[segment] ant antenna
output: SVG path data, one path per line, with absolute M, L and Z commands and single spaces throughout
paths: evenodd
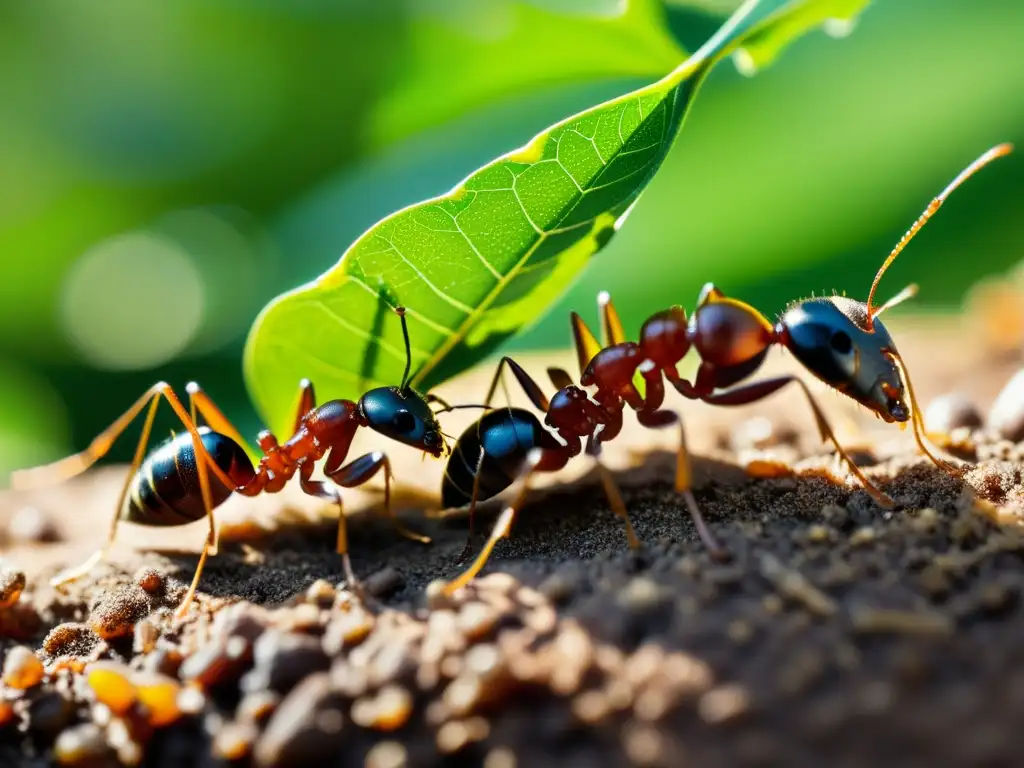
M 458 405 L 449 405 L 435 411 L 434 414 L 437 415 L 460 409 L 475 408 L 491 410 L 492 406 L 477 404 L 462 404 Z
M 941 193 L 931 201 L 925 210 L 898 242 L 881 267 L 875 277 L 868 295 L 866 328 L 869 332 L 873 330 L 873 320 L 883 309 L 895 305 L 891 299 L 880 309 L 875 309 L 872 305 L 874 294 L 882 276 L 890 265 L 909 242 L 940 207 L 954 190 L 977 171 L 994 160 L 1010 153 L 1013 149 L 1012 143 L 1002 143 L 988 150 L 963 170 Z M 910 297 L 901 295 L 900 301 Z
M 873 317 L 876 318 L 886 310 L 896 306 L 916 296 L 919 288 L 917 284 L 910 284 L 879 307 L 874 310 Z
M 411 368 L 411 343 L 407 324 L 405 307 L 401 306 L 394 307 L 395 312 L 400 317 L 404 341 L 406 356 L 406 361 L 405 368 L 401 382 L 400 389 L 406 390 Z

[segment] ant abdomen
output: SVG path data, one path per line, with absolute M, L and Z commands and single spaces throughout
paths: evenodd
M 200 483 L 195 451 L 191 434 L 184 432 L 167 440 L 150 453 L 130 481 L 129 492 L 122 515 L 123 520 L 147 526 L 175 526 L 187 524 L 203 518 L 206 514 Z M 219 468 L 241 488 L 255 476 L 253 465 L 243 449 L 231 438 L 203 426 L 198 429 L 204 447 Z M 212 507 L 220 506 L 235 490 L 224 485 L 213 472 L 207 471 Z
M 524 462 L 533 448 L 548 445 L 554 441 L 532 412 L 518 408 L 503 408 L 490 411 L 464 431 L 457 441 L 447 465 L 442 487 L 442 501 L 445 508 L 456 508 L 464 506 L 472 500 L 474 480 L 479 468 L 479 485 L 478 500 L 487 500 L 507 489 L 520 473 Z

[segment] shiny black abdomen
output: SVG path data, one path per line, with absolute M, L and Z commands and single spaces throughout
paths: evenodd
M 127 521 L 150 526 L 171 526 L 187 524 L 206 516 L 200 485 L 195 453 L 190 433 L 185 432 L 168 440 L 150 452 L 131 481 L 123 517 Z M 242 448 L 235 441 L 206 427 L 199 427 L 199 432 L 205 448 L 217 465 L 228 475 L 234 477 L 253 474 L 252 464 Z M 230 496 L 234 489 L 228 488 L 211 472 L 207 472 L 214 507 L 219 506 Z
M 539 446 L 546 446 L 556 442 L 532 412 L 517 408 L 503 408 L 489 412 L 465 430 L 458 440 L 448 461 L 442 487 L 442 501 L 446 509 L 460 507 L 470 503 L 477 465 L 483 450 L 484 458 L 481 468 L 479 500 L 491 498 L 507 488 L 516 478 L 530 450 Z

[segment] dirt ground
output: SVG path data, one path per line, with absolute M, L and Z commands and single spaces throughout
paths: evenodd
M 718 564 L 705 553 L 671 484 L 677 433 L 629 426 L 607 452 L 643 547 L 632 552 L 586 460 L 542 482 L 478 582 L 447 600 L 430 583 L 455 576 L 466 533 L 465 517 L 436 511 L 442 464 L 401 449 L 393 450 L 403 521 L 434 539 L 428 546 L 402 538 L 372 511 L 380 498 L 374 491 L 346 494 L 354 566 L 374 597 L 367 607 L 347 590 L 333 544 L 335 511 L 289 492 L 224 505 L 221 552 L 207 565 L 197 606 L 184 621 L 170 615 L 195 565 L 204 523 L 167 531 L 123 525 L 113 560 L 58 594 L 46 582 L 60 567 L 85 559 L 102 541 L 125 468 L 102 468 L 52 490 L 0 496 L 3 563 L 0 603 L 28 579 L 19 601 L 0 611 L 0 646 L 5 654 L 0 721 L 0 765 L 181 765 L 558 766 L 1010 766 L 1024 760 L 1024 538 L 1017 527 L 1024 509 L 1023 444 L 995 438 L 986 428 L 971 431 L 959 451 L 972 465 L 961 480 L 942 473 L 915 452 L 910 433 L 882 423 L 818 387 L 834 427 L 867 471 L 898 503 L 885 512 L 837 466 L 819 442 L 800 392 L 783 393 L 759 405 L 729 409 L 679 403 L 696 463 L 697 502 L 733 560 Z M 965 392 L 984 417 L 997 393 L 1023 363 L 1019 357 L 992 359 L 958 322 L 928 322 L 894 328 L 924 404 L 947 392 Z M 453 402 L 482 397 L 489 372 L 479 370 L 438 392 Z M 743 469 L 753 460 L 786 462 L 792 475 L 753 480 Z M 481 515 L 473 548 L 479 549 L 501 503 L 491 503 Z M 456 436 L 473 417 L 463 412 L 443 425 Z M 548 359 L 524 356 L 524 367 L 541 373 Z M 781 357 L 765 371 L 789 369 Z

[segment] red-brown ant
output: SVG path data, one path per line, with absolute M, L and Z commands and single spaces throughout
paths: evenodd
M 520 488 L 499 518 L 485 546 L 472 565 L 443 589 L 450 594 L 465 585 L 482 569 L 498 539 L 508 535 L 513 519 L 523 502 L 533 473 L 556 471 L 582 451 L 582 440 L 587 439 L 587 452 L 597 460 L 601 443 L 613 439 L 621 430 L 624 406 L 628 403 L 644 426 L 661 427 L 681 422 L 675 413 L 662 408 L 666 380 L 684 397 L 716 405 L 744 405 L 765 398 L 791 382 L 800 386 L 811 408 L 823 441 L 828 439 L 868 493 L 881 505 L 891 509 L 893 500 L 873 485 L 843 450 L 805 382 L 792 374 L 741 384 L 760 368 L 771 346 L 782 345 L 814 376 L 872 411 L 887 423 L 911 421 L 918 446 L 939 468 L 958 475 L 959 470 L 931 453 L 926 443 L 923 422 L 906 368 L 879 314 L 916 294 L 913 284 L 879 307 L 873 304 L 876 288 L 886 269 L 955 188 L 984 165 L 1012 151 L 1011 144 L 999 144 L 970 164 L 933 200 L 896 245 L 875 276 L 866 303 L 839 296 L 807 299 L 792 304 L 774 325 L 752 306 L 728 297 L 709 282 L 703 289 L 691 318 L 678 306 L 652 315 L 641 327 L 639 342 L 626 341 L 621 322 L 607 294 L 599 298 L 606 346 L 600 345 L 580 317 L 572 312 L 573 333 L 581 371 L 580 386 L 596 388 L 592 399 L 561 369 L 549 369 L 549 376 L 559 391 L 548 401 L 535 381 L 509 357 L 502 358 L 484 404 L 488 406 L 507 364 L 535 406 L 546 413 L 546 431 L 531 412 L 517 408 L 490 411 L 461 434 L 448 461 L 441 496 L 446 507 L 470 506 L 470 531 L 476 501 L 493 497 L 517 481 Z M 675 487 L 682 494 L 701 538 L 713 555 L 726 556 L 702 518 L 691 490 L 690 466 L 684 437 L 679 446 Z M 608 471 L 598 463 L 613 510 L 625 519 L 630 546 L 639 546 L 628 514 Z M 693 383 L 682 378 L 676 366 L 692 347 L 701 360 Z M 638 374 L 643 378 L 646 393 L 642 396 L 634 381 Z
M 82 452 L 44 466 L 19 471 L 12 474 L 12 486 L 21 490 L 69 478 L 82 472 L 106 454 L 115 440 L 142 411 L 149 406 L 131 469 L 122 488 L 106 545 L 80 566 L 60 574 L 51 582 L 55 587 L 81 577 L 102 560 L 112 545 L 120 519 L 148 526 L 177 526 L 206 517 L 211 525 L 190 587 L 177 613 L 184 616 L 193 598 L 207 557 L 217 552 L 217 536 L 213 510 L 235 493 L 245 496 L 280 492 L 297 473 L 303 492 L 339 505 L 337 546 L 349 584 L 358 585 L 349 559 L 346 525 L 341 497 L 333 484 L 311 479 L 317 462 L 326 457 L 322 472 L 335 484 L 348 488 L 364 484 L 383 468 L 385 482 L 384 507 L 402 535 L 427 543 L 431 539 L 403 528 L 390 508 L 391 465 L 386 454 L 375 450 L 343 466 L 357 429 L 365 427 L 438 458 L 448 449 L 429 403 L 440 400 L 432 395 L 422 396 L 408 386 L 411 363 L 411 348 L 404 307 L 397 307 L 405 342 L 406 364 L 401 386 L 370 389 L 357 402 L 334 399 L 317 407 L 312 383 L 303 379 L 291 438 L 282 444 L 267 430 L 258 435 L 261 458 L 254 468 L 244 439 L 196 382 L 188 383 L 189 407 L 187 411 L 171 387 L 163 381 L 153 386 Z M 145 454 L 160 398 L 164 396 L 187 430 Z M 196 411 L 204 417 L 209 426 L 197 425 Z

